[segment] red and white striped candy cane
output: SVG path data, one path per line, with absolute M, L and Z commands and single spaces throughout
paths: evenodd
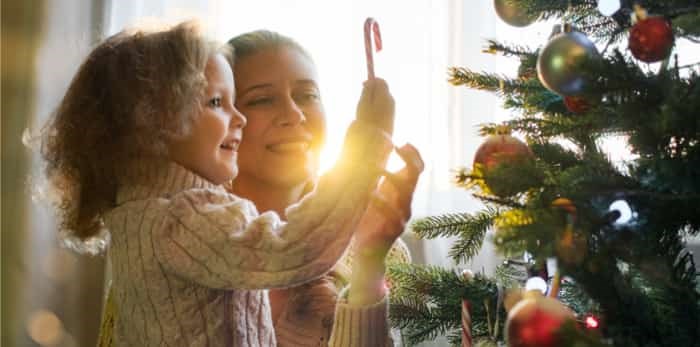
M 364 32 L 365 46 L 367 65 L 368 75 L 368 79 L 375 79 L 372 45 L 372 31 L 374 35 L 375 49 L 378 53 L 382 48 L 382 44 L 380 32 L 378 23 L 372 18 L 370 17 L 366 19 L 364 26 Z
M 471 318 L 469 300 L 462 300 L 461 311 L 461 322 L 462 332 L 461 336 L 462 338 L 462 342 L 461 347 L 471 347 L 473 346 L 471 326 L 472 326 L 472 320 Z

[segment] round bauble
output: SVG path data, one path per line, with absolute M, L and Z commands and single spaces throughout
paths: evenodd
M 593 102 L 589 98 L 582 96 L 577 96 L 564 96 L 563 101 L 566 107 L 571 113 L 578 114 L 582 114 L 588 112 L 593 106 Z
M 528 187 L 514 187 L 508 184 L 500 184 L 498 180 L 493 178 L 491 174 L 493 170 L 506 163 L 510 164 L 534 159 L 534 155 L 528 146 L 520 140 L 510 135 L 506 131 L 502 133 L 488 136 L 484 142 L 479 147 L 476 152 L 473 164 L 474 170 L 479 172 L 483 175 L 485 184 L 492 193 L 502 197 L 513 195 Z
M 482 144 L 478 148 L 475 154 L 474 163 L 475 168 L 478 164 L 484 171 L 493 170 L 502 163 L 535 157 L 526 143 L 508 134 L 501 134 L 489 135 Z
M 494 0 L 494 6 L 497 14 L 506 23 L 516 27 L 524 27 L 534 22 L 537 17 L 529 14 L 525 11 L 522 5 L 518 4 L 518 1 L 509 0 Z
M 537 71 L 539 79 L 544 86 L 555 93 L 566 96 L 583 94 L 592 84 L 592 79 L 583 72 L 584 65 L 602 59 L 594 43 L 587 38 L 583 33 L 576 31 L 571 31 L 558 34 L 552 38 L 542 50 L 539 55 L 537 63 Z
M 663 60 L 669 56 L 674 44 L 674 39 L 673 30 L 669 21 L 662 17 L 654 16 L 640 20 L 630 29 L 629 42 L 629 48 L 634 57 L 644 62 L 651 63 Z
M 558 346 L 558 339 L 556 333 L 562 326 L 565 322 L 575 322 L 575 317 L 572 311 L 560 302 L 552 298 L 543 296 L 540 291 L 528 291 L 523 299 L 510 309 L 505 327 L 506 342 L 509 347 L 553 347 Z

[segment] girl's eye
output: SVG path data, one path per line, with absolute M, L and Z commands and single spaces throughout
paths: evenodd
M 210 99 L 208 104 L 209 104 L 210 107 L 221 107 L 222 105 L 222 101 L 221 97 L 216 97 L 211 99 Z

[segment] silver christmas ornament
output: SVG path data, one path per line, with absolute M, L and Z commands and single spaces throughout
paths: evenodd
M 537 71 L 539 79 L 544 86 L 550 90 L 561 95 L 568 96 L 583 94 L 590 85 L 590 78 L 586 76 L 581 68 L 586 64 L 600 59 L 600 55 L 594 43 L 587 38 L 583 33 L 576 31 L 569 31 L 554 35 L 543 49 L 542 49 L 537 62 Z
M 517 1 L 499 0 L 494 0 L 494 5 L 496 12 L 501 19 L 508 24 L 517 27 L 523 27 L 535 22 L 536 16 L 529 15 L 522 7 L 521 5 L 516 5 Z

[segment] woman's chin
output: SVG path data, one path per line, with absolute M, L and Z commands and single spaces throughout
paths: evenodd
M 314 178 L 316 170 L 312 165 L 303 166 L 297 165 L 291 166 L 281 166 L 273 172 L 270 172 L 268 176 L 272 180 L 279 186 L 292 188 L 306 183 Z

